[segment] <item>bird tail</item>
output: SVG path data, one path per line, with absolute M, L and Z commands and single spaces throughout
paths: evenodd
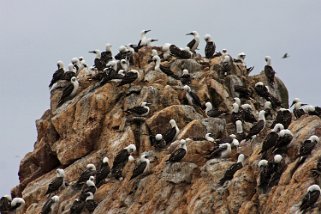
M 300 157 L 299 158 L 299 159 L 296 163 L 296 164 L 291 171 L 290 176 L 291 174 L 291 178 L 295 172 L 299 167 L 299 166 L 303 164 L 306 159 L 306 156 L 302 156 Z
M 222 180 L 221 178 L 218 184 L 221 186 L 223 186 L 224 182 L 225 183 L 226 180 L 223 176 Z

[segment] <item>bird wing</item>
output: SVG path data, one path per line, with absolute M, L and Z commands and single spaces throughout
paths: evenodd
M 266 137 L 266 138 L 263 143 L 262 146 L 261 153 L 266 151 L 271 148 L 273 148 L 276 144 L 279 136 L 278 135 L 276 132 L 270 132 Z
M 174 126 L 173 128 L 168 129 L 163 135 L 163 139 L 167 142 L 165 143 L 168 144 L 172 142 L 176 134 L 176 130 Z
M 248 134 L 247 140 L 248 139 L 253 136 L 258 134 L 264 127 L 264 122 L 265 121 L 261 120 L 259 121 L 252 126 Z
M 215 52 L 216 48 L 216 47 L 215 43 L 211 42 L 208 42 L 205 47 L 205 52 L 206 58 L 211 58 Z
M 10 209 L 11 205 L 9 200 L 7 200 L 9 199 L 5 197 L 1 197 L 0 202 L 0 211 L 8 211 Z
M 64 88 L 60 99 L 58 103 L 58 105 L 59 105 L 63 104 L 72 92 L 74 88 L 74 86 L 70 81 L 67 86 Z
M 45 204 L 43 205 L 41 213 L 44 214 L 50 213 L 51 209 L 51 205 L 55 202 L 50 198 L 51 199 L 47 200 Z
M 46 194 L 50 193 L 59 189 L 63 184 L 63 179 L 64 181 L 63 177 L 57 177 L 49 184 L 48 189 Z
M 133 171 L 133 173 L 131 177 L 131 179 L 132 179 L 143 173 L 147 165 L 147 162 L 146 161 L 142 161 L 138 164 L 137 164 Z
M 77 184 L 83 183 L 87 181 L 88 180 L 90 176 L 92 176 L 96 174 L 96 171 L 86 169 L 80 176 L 77 182 Z
M 113 168 L 114 168 L 120 165 L 120 164 L 127 163 L 129 154 L 127 150 L 125 149 L 124 149 L 120 151 L 115 158 L 113 164 Z
M 173 152 L 168 160 L 170 162 L 177 162 L 181 160 L 185 155 L 186 154 L 186 150 L 182 148 L 180 148 L 178 149 Z
M 134 107 L 130 109 L 126 110 L 129 112 L 135 113 L 136 114 L 141 115 L 147 112 L 149 110 L 147 109 L 142 106 L 137 106 L 135 107 Z
M 302 156 L 310 154 L 313 149 L 314 148 L 316 143 L 310 140 L 305 140 L 301 146 L 300 148 L 299 155 Z
M 196 41 L 195 39 L 192 39 L 186 46 L 190 48 L 191 51 L 194 45 L 195 45 Z
M 212 152 L 211 153 L 209 156 L 210 159 L 215 158 L 219 156 L 220 156 L 221 152 L 222 152 L 227 149 L 227 146 L 225 145 L 221 145 Z
M 179 78 L 175 73 L 174 75 L 174 72 L 170 70 L 171 69 L 162 65 L 160 65 L 160 70 L 167 75 L 172 77 L 176 79 L 180 79 Z
M 197 94 L 193 92 L 189 92 L 189 93 L 193 100 L 193 102 L 196 106 L 201 107 L 202 107 L 202 105 L 200 99 L 197 95 Z
M 122 80 L 118 86 L 120 86 L 126 84 L 131 83 L 137 79 L 138 77 L 137 73 L 133 72 L 127 72 Z
M 52 77 L 52 79 L 49 85 L 49 87 L 50 87 L 59 80 L 63 79 L 64 75 L 64 71 L 63 69 L 60 69 L 56 70 Z
M 171 54 L 175 56 L 176 57 L 180 55 L 181 51 L 178 47 L 174 45 L 170 45 L 169 49 Z

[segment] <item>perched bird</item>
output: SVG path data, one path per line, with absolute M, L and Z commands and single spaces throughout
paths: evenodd
M 147 116 L 149 114 L 150 108 L 146 105 L 150 105 L 152 103 L 142 102 L 140 106 L 136 106 L 130 109 L 127 109 L 126 112 L 131 113 L 133 113 L 139 116 Z
M 259 177 L 259 181 L 258 186 L 262 193 L 265 194 L 267 191 L 268 186 L 271 174 L 270 173 L 269 167 L 268 165 L 268 161 L 264 159 L 261 159 L 258 164 L 260 173 Z
M 59 201 L 59 196 L 56 195 L 52 197 L 48 200 L 46 202 L 42 208 L 41 213 L 42 214 L 48 214 L 52 213 L 53 208 Z
M 25 203 L 25 200 L 24 199 L 19 197 L 15 197 L 11 202 L 11 206 L 10 211 L 17 211 L 22 209 Z
M 95 50 L 93 51 L 89 51 L 89 53 L 91 53 L 96 54 L 94 62 L 94 67 L 98 69 L 98 71 L 103 71 L 106 66 L 106 64 L 104 64 L 104 63 L 101 59 L 101 52 L 99 50 Z
M 56 178 L 53 180 L 52 181 L 49 185 L 47 190 L 46 195 L 56 191 L 59 190 L 60 187 L 65 185 L 64 177 L 65 173 L 64 175 L 64 170 L 59 168 L 57 169 L 56 170 L 56 174 L 57 172 Z
M 215 140 L 212 134 L 213 133 L 208 133 L 205 135 L 205 139 L 210 142 L 215 143 Z
M 206 107 L 205 112 L 208 117 L 218 117 L 225 114 L 226 113 L 225 111 L 221 111 L 217 109 L 214 109 L 212 103 L 210 102 L 206 102 L 205 105 Z
M 212 58 L 213 54 L 214 55 L 216 48 L 216 46 L 212 39 L 210 34 L 206 34 L 204 37 L 205 41 L 206 41 L 205 52 L 205 57 L 209 59 Z
M 221 143 L 223 144 L 219 144 L 219 146 L 213 149 L 215 150 L 211 151 L 208 157 L 208 159 L 219 158 L 226 158 L 230 155 L 232 150 L 231 148 L 231 144 L 229 143 Z M 235 144 L 232 141 L 233 145 Z M 235 146 L 239 146 L 237 145 L 239 144 L 235 145 Z
M 139 72 L 136 70 L 132 70 L 130 71 L 125 73 L 125 75 L 117 86 L 118 87 L 126 84 L 130 84 L 134 82 L 134 81 L 138 79 L 139 75 Z
M 134 158 L 130 155 L 136 151 L 136 147 L 134 144 L 130 144 L 119 152 L 114 159 L 113 165 L 111 171 L 112 175 L 117 179 L 122 179 L 122 170 L 128 161 L 129 159 Z
M 186 140 L 182 139 L 181 141 L 180 139 L 180 143 L 179 148 L 172 153 L 169 158 L 166 162 L 172 163 L 176 162 L 180 162 L 183 159 L 187 152 Z
M 159 59 L 161 58 L 157 55 L 153 57 L 153 61 L 155 62 L 155 71 L 162 72 L 166 74 L 166 75 L 178 80 L 179 80 L 179 77 L 170 70 L 171 69 L 160 64 L 161 59 Z
M 250 98 L 252 94 L 252 92 L 245 86 L 238 85 L 234 85 L 234 91 L 239 94 L 239 97 L 242 98 L 246 99 L 250 99 Z
M 286 53 L 281 57 L 284 59 L 285 59 L 289 57 L 288 53 Z
M 291 107 L 294 106 L 293 111 L 294 116 L 298 119 L 299 118 L 305 114 L 305 112 L 303 108 L 303 106 L 307 105 L 308 104 L 303 104 L 300 100 L 299 98 L 295 98 L 292 103 L 291 106 Z
M 82 172 L 76 183 L 76 186 L 79 187 L 83 185 L 90 177 L 91 176 L 95 176 L 97 172 L 96 169 L 95 165 L 90 163 L 91 164 L 87 164 L 86 169 L 86 170 Z
M 169 47 L 170 49 L 171 44 L 167 43 L 165 43 L 162 47 L 163 55 L 163 59 L 166 60 L 171 56 L 171 53 Z
M 239 141 L 241 141 L 245 138 L 245 134 L 243 130 L 243 124 L 241 120 L 237 120 L 235 123 L 236 131 L 236 139 Z
M 241 105 L 244 121 L 249 123 L 253 123 L 257 122 L 257 120 L 253 114 L 252 113 L 253 110 L 251 105 L 247 104 L 242 104 L 244 105 Z
M 308 190 L 307 188 L 307 193 L 305 195 L 302 200 L 299 208 L 302 213 L 305 213 L 310 209 L 314 208 L 315 204 L 319 198 L 321 191 L 320 187 L 316 184 L 309 186 Z
M 175 120 L 173 119 L 172 119 L 169 121 L 171 128 L 166 131 L 163 135 L 163 137 L 167 145 L 173 142 L 176 138 L 179 132 L 179 129 L 177 125 Z
M 233 107 L 231 117 L 233 124 L 234 122 L 234 125 L 237 120 L 241 120 L 242 122 L 243 118 L 243 114 L 240 110 L 239 104 L 237 104 L 236 102 L 232 104 Z
M 269 170 L 271 174 L 269 182 L 268 187 L 271 187 L 270 188 L 278 184 L 278 183 L 283 172 L 285 168 L 285 167 L 282 163 L 283 157 L 281 155 L 277 154 L 276 154 L 273 159 L 273 163 L 270 165 L 270 169 Z
M 188 70 L 186 69 L 184 69 L 182 75 L 181 74 L 180 80 L 183 85 L 187 85 L 191 84 L 191 75 L 190 75 Z
M 94 196 L 92 192 L 87 192 L 86 194 L 87 196 L 85 200 L 84 207 L 89 213 L 92 213 L 98 205 L 97 202 L 94 201 Z
M 64 78 L 64 66 L 63 62 L 59 60 L 58 62 L 57 60 L 57 66 L 58 68 L 54 73 L 52 77 L 52 79 L 49 85 L 49 88 L 51 88 L 57 81 L 65 79 Z
M 280 106 L 281 106 L 281 102 L 275 97 L 271 94 L 270 93 L 268 87 L 266 86 L 261 82 L 257 82 L 255 85 L 255 88 L 254 88 L 257 94 L 261 97 L 271 102 L 271 104 L 274 109 Z
M 81 214 L 83 210 L 85 205 L 85 201 L 84 200 L 80 200 L 79 198 L 75 200 L 72 205 L 70 209 L 70 214 Z
M 149 171 L 150 161 L 148 158 L 148 155 L 144 154 L 142 154 L 138 162 L 133 171 L 132 175 L 130 179 L 131 180 L 135 178 L 140 175 L 145 174 Z
M 202 105 L 200 99 L 197 95 L 198 94 L 194 93 L 188 85 L 184 85 L 184 89 L 186 92 L 186 98 L 188 101 L 189 105 L 190 105 L 202 108 Z
M 272 112 L 273 110 L 272 105 L 270 101 L 266 101 L 264 104 L 264 109 L 266 113 L 265 112 L 265 117 L 271 119 L 273 115 L 272 116 Z M 271 127 L 272 129 L 272 126 Z
M 60 106 L 68 100 L 74 97 L 75 96 L 77 91 L 79 87 L 79 83 L 76 77 L 72 77 L 68 85 L 64 88 L 61 96 L 59 101 L 58 102 L 58 107 Z
M 0 202 L 0 213 L 4 213 L 9 212 L 9 211 L 11 207 L 11 203 L 12 199 L 10 195 L 3 195 L 5 196 L 1 197 Z
M 172 44 L 171 46 L 170 44 L 169 50 L 171 55 L 177 57 L 175 58 L 186 59 L 190 59 L 192 56 L 192 52 L 191 52 L 189 47 L 187 47 L 183 49 L 181 49 L 176 46 Z
M 225 55 L 223 58 L 222 62 L 220 63 L 221 67 L 220 74 L 221 77 L 224 77 L 231 74 L 232 67 L 233 63 L 231 60 L 231 57 L 229 55 Z
M 192 32 L 185 35 L 192 35 L 193 37 L 193 39 L 185 46 L 189 47 L 189 49 L 193 52 L 195 52 L 198 47 L 200 40 L 200 38 L 198 32 L 194 31 L 193 30 Z
M 276 126 L 275 125 L 275 124 L 280 123 L 284 126 L 285 129 L 287 129 L 291 123 L 292 119 L 292 115 L 290 111 L 288 110 L 290 109 L 280 108 L 277 113 L 277 115 L 271 126 L 272 127 Z
M 63 80 L 65 80 L 70 81 L 72 77 L 75 77 L 76 75 L 76 69 L 72 63 L 71 62 L 68 66 L 68 71 L 65 71 L 63 78 Z
M 105 46 L 105 51 L 101 52 L 101 56 L 100 61 L 103 62 L 101 63 L 106 65 L 108 62 L 112 60 L 112 49 L 111 51 L 112 45 L 108 43 Z
M 97 171 L 96 176 L 96 185 L 99 187 L 105 179 L 106 179 L 110 172 L 110 167 L 108 161 L 109 161 L 108 157 L 104 157 L 100 165 L 100 166 Z
M 287 129 L 282 129 L 278 134 L 279 136 L 276 144 L 273 148 L 273 153 L 276 154 L 282 154 L 286 152 L 287 148 L 287 147 L 291 142 L 293 138 L 293 135 L 291 131 Z
M 244 163 L 245 156 L 242 154 L 241 153 L 238 157 L 237 163 L 232 164 L 225 172 L 224 177 L 220 179 L 219 184 L 219 185 L 223 185 L 226 181 L 232 180 L 234 175 L 237 171 L 243 167 Z
M 248 135 L 246 137 L 247 140 L 251 139 L 253 136 L 259 134 L 264 128 L 266 123 L 265 116 L 265 111 L 263 110 L 262 109 L 259 113 L 259 118 L 258 122 L 253 125 L 249 131 Z
M 93 194 L 96 192 L 97 188 L 95 184 L 95 178 L 94 176 L 90 176 L 89 179 L 88 179 L 83 187 L 83 188 L 79 197 L 81 201 L 82 200 L 86 200 L 85 199 L 87 195 L 85 195 L 89 192 L 91 192 Z
M 279 132 L 284 129 L 284 126 L 281 124 L 279 123 L 274 126 L 274 127 L 267 135 L 263 142 L 262 147 L 260 153 L 262 154 L 261 158 L 264 159 L 265 159 L 268 151 L 272 148 L 276 146 L 279 136 Z
M 265 58 L 266 64 L 264 68 L 264 73 L 267 78 L 268 81 L 272 88 L 274 85 L 275 77 L 275 73 L 276 73 L 273 68 L 271 64 L 271 58 L 270 56 L 266 56 Z
M 81 63 L 80 62 L 78 57 L 73 57 L 71 61 L 71 62 L 74 66 L 76 70 L 76 74 L 78 74 L 79 71 L 83 68 Z
M 154 142 L 153 146 L 157 149 L 162 149 L 166 147 L 166 142 L 163 138 L 163 135 L 161 134 L 156 134 L 154 138 L 155 138 L 154 141 Z
M 147 46 L 148 42 L 148 38 L 147 38 L 146 34 L 152 30 L 142 30 L 141 32 L 140 39 L 138 43 L 138 47 L 140 47 Z
M 310 115 L 315 115 L 321 118 L 321 107 L 317 106 L 307 105 L 304 109 L 304 111 Z

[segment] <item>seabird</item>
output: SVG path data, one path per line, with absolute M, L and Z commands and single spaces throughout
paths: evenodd
M 171 128 L 166 131 L 163 135 L 163 137 L 167 145 L 173 142 L 176 138 L 179 132 L 179 129 L 177 125 L 175 120 L 173 119 L 172 119 L 169 121 Z
M 245 133 L 243 131 L 243 124 L 241 120 L 237 120 L 235 123 L 236 131 L 236 137 L 237 135 L 236 139 L 239 141 L 243 140 L 245 137 Z
M 150 110 L 150 108 L 146 105 L 150 105 L 152 103 L 142 102 L 140 106 L 136 106 L 130 109 L 127 109 L 126 112 L 133 113 L 139 116 L 147 116 L 149 114 Z
M 317 143 L 319 143 L 319 137 L 315 135 L 313 135 L 311 136 L 301 144 L 301 146 L 299 150 L 298 159 L 295 166 L 293 168 L 291 172 L 292 176 L 295 171 L 296 171 L 298 167 L 304 163 L 307 158 L 311 153 Z
M 265 117 L 268 118 L 272 118 L 273 114 L 272 116 L 272 105 L 270 101 L 266 101 L 264 104 L 264 109 L 266 113 L 265 112 Z
M 97 171 L 96 176 L 96 185 L 99 187 L 105 179 L 106 179 L 110 172 L 109 160 L 108 157 L 104 157 L 100 165 L 100 166 Z
M 170 44 L 169 51 L 170 49 L 170 54 L 176 57 L 176 58 L 185 59 L 190 59 L 192 57 L 192 53 L 190 51 L 189 47 L 184 48 L 186 49 L 181 49 L 176 46 L 172 44 L 171 46 Z
M 275 77 L 275 73 L 276 73 L 273 68 L 271 64 L 271 58 L 270 56 L 266 56 L 265 58 L 266 64 L 264 68 L 264 70 L 265 76 L 266 76 L 269 83 L 273 88 L 274 85 Z
M 305 105 L 304 111 L 310 115 L 315 115 L 321 118 L 321 107 L 317 106 L 307 105 L 306 107 Z
M 205 41 L 206 41 L 205 52 L 205 57 L 209 59 L 212 58 L 213 54 L 214 55 L 216 48 L 216 46 L 212 39 L 210 34 L 206 34 L 204 37 Z
M 190 75 L 188 70 L 187 69 L 183 69 L 183 70 L 182 74 L 180 78 L 181 82 L 183 85 L 187 85 L 191 84 L 191 75 Z
M 266 99 L 266 100 L 271 102 L 272 106 L 274 109 L 279 106 L 281 106 L 281 102 L 271 94 L 270 95 L 269 90 L 267 86 L 266 86 L 261 82 L 257 82 L 255 85 L 255 90 L 258 95 L 263 98 Z
M 49 184 L 48 189 L 46 193 L 46 195 L 56 191 L 59 190 L 60 187 L 65 185 L 64 182 L 64 170 L 59 168 L 57 169 L 56 170 L 56 178 Z
M 151 31 L 152 30 L 145 30 L 141 31 L 140 39 L 138 43 L 138 47 L 147 46 L 148 42 L 148 38 L 146 36 L 147 33 Z
M 160 64 L 160 60 L 161 61 L 159 56 L 157 55 L 153 57 L 153 61 L 155 62 L 155 68 L 154 66 L 155 71 L 162 72 L 166 74 L 168 76 L 170 76 L 174 78 L 175 79 L 179 80 L 179 77 L 170 70 L 171 69 Z
M 176 162 L 180 162 L 183 159 L 187 152 L 186 140 L 182 139 L 180 140 L 180 144 L 179 148 L 172 153 L 169 158 L 166 162 L 172 163 Z
M 262 159 L 265 159 L 268 151 L 269 150 L 274 147 L 277 143 L 279 136 L 279 132 L 284 129 L 284 126 L 282 124 L 278 123 L 279 124 L 275 124 L 274 128 L 271 130 L 269 134 L 268 133 L 265 139 L 264 139 L 260 153 L 262 154 Z
M 84 185 L 79 198 L 82 200 L 85 200 L 86 196 L 86 193 L 90 192 L 94 194 L 96 192 L 97 188 L 95 184 L 95 178 L 94 176 L 90 176 L 88 180 L 87 180 L 85 185 Z
M 75 77 L 76 75 L 76 69 L 72 63 L 71 62 L 68 66 L 68 72 L 67 70 L 64 74 L 63 80 L 65 80 L 70 81 L 72 77 Z
M 241 65 L 245 67 L 246 67 L 245 60 L 246 54 L 243 52 L 242 52 L 238 54 L 236 59 L 234 59 L 234 62 L 239 63 L 243 64 Z
M 236 102 L 232 104 L 233 107 L 231 117 L 233 123 L 236 124 L 234 123 L 238 120 L 243 120 L 243 113 L 240 111 L 239 104 L 236 103 L 238 102 Z
M 127 72 L 129 68 L 129 62 L 125 59 L 121 59 L 120 62 L 120 64 L 122 68 L 125 72 Z
M 122 179 L 122 170 L 130 158 L 132 153 L 133 153 L 136 151 L 136 147 L 134 144 L 130 144 L 119 152 L 116 156 L 114 160 L 113 165 L 111 171 L 112 175 L 117 179 Z
M 262 109 L 259 113 L 259 118 L 258 122 L 253 125 L 250 130 L 246 138 L 248 140 L 250 139 L 255 135 L 259 134 L 264 128 L 266 123 L 265 116 L 265 111 L 263 110 Z
M 52 77 L 52 79 L 49 85 L 49 88 L 51 88 L 57 81 L 65 79 L 64 78 L 64 66 L 63 62 L 59 60 L 58 62 L 57 60 L 57 66 L 58 68 L 54 73 Z
M 90 163 L 91 164 L 87 164 L 86 169 L 86 170 L 82 172 L 79 178 L 76 183 L 76 187 L 77 185 L 78 187 L 83 185 L 90 177 L 91 176 L 95 176 L 97 172 L 96 169 L 95 165 Z
M 278 184 L 278 183 L 283 172 L 285 167 L 284 166 L 282 163 L 283 157 L 281 155 L 277 154 L 276 154 L 273 159 L 273 162 L 270 167 L 271 176 L 270 179 L 268 186 L 270 188 Z
M 166 147 L 166 142 L 163 138 L 163 135 L 161 134 L 156 134 L 154 138 L 153 145 L 156 149 L 162 149 Z
M 5 196 L 1 197 L 0 202 L 0 211 L 1 213 L 5 213 L 9 211 L 11 207 L 11 203 L 12 199 L 10 195 L 3 195 Z
M 260 172 L 259 180 L 259 184 L 258 186 L 261 190 L 264 195 L 266 193 L 270 178 L 271 174 L 270 173 L 268 162 L 267 160 L 263 159 L 259 161 L 258 165 Z
M 210 142 L 213 143 L 215 143 L 215 140 L 212 134 L 213 133 L 208 133 L 205 135 L 205 139 Z
M 222 144 L 227 143 L 232 144 L 233 140 L 236 139 L 236 135 L 234 134 L 230 134 L 229 136 L 222 138 L 219 140 L 219 144 Z
M 111 59 L 112 61 L 112 49 L 111 51 L 112 45 L 108 43 L 105 46 L 105 51 L 101 52 L 101 56 L 100 60 L 102 63 L 103 64 L 107 64 Z
M 136 70 L 132 70 L 130 71 L 125 73 L 125 75 L 122 79 L 121 82 L 116 86 L 118 87 L 126 84 L 130 84 L 134 82 L 134 81 L 138 79 L 139 75 L 139 72 Z
M 188 35 L 192 35 L 194 38 L 185 46 L 189 47 L 192 52 L 195 52 L 198 47 L 200 40 L 198 32 L 194 31 L 190 32 L 192 33 L 185 34 Z
M 291 142 L 293 138 L 293 135 L 291 131 L 287 129 L 284 129 L 280 131 L 278 135 L 279 135 L 279 137 L 275 146 L 274 145 L 273 153 L 281 154 L 285 152 L 287 147 Z
M 85 201 L 84 200 L 76 199 L 73 203 L 70 209 L 70 214 L 81 214 L 83 209 L 85 205 Z
M 202 108 L 202 105 L 200 99 L 197 95 L 198 94 L 194 93 L 188 85 L 184 85 L 184 87 L 183 87 L 186 92 L 186 98 L 188 101 L 189 105 L 194 106 L 196 106 Z
M 106 66 L 106 64 L 104 64 L 101 60 L 101 52 L 99 50 L 95 50 L 93 51 L 89 51 L 89 53 L 91 53 L 96 54 L 94 62 L 94 68 L 95 66 L 98 70 L 99 71 L 103 71 Z
M 293 111 L 294 116 L 298 119 L 299 118 L 303 115 L 305 114 L 305 112 L 303 108 L 303 106 L 307 105 L 306 104 L 302 104 L 302 103 L 299 98 L 295 98 L 292 103 L 291 106 L 291 107 L 294 106 Z
M 320 187 L 316 184 L 309 186 L 309 189 L 308 187 L 307 192 L 303 198 L 300 205 L 300 208 L 299 208 L 302 213 L 306 213 L 309 209 L 313 209 L 315 205 L 315 204 L 319 198 L 321 191 Z
M 245 122 L 252 123 L 257 122 L 257 120 L 253 114 L 252 113 L 253 110 L 251 105 L 247 104 L 242 104 L 244 105 L 241 105 L 243 116 Z
M 56 195 L 52 197 L 48 200 L 46 202 L 42 208 L 41 213 L 42 214 L 50 214 L 52 211 L 54 207 L 59 201 L 59 196 Z
M 85 204 L 84 206 L 86 210 L 90 213 L 92 213 L 94 211 L 98 204 L 96 204 L 98 203 L 94 201 L 94 196 L 92 192 L 87 192 L 86 194 L 87 196 L 85 200 Z
M 83 69 L 82 64 L 80 62 L 78 57 L 73 57 L 71 61 L 71 62 L 74 66 L 76 70 L 76 74 L 78 74 L 79 71 Z
M 144 154 L 142 154 L 138 162 L 133 171 L 132 175 L 130 179 L 131 180 L 135 178 L 140 175 L 145 174 L 149 171 L 150 161 L 148 158 L 148 155 Z
M 287 129 L 291 123 L 292 119 L 292 114 L 289 109 L 281 108 L 280 108 L 277 113 L 277 115 L 271 126 L 271 128 L 275 126 L 275 124 L 280 123 L 284 126 L 285 129 Z
M 239 98 L 250 99 L 251 95 L 252 95 L 252 92 L 245 86 L 238 85 L 234 85 L 234 91 L 239 94 Z
M 229 55 L 225 55 L 223 58 L 222 62 L 221 63 L 221 76 L 226 76 L 230 74 L 231 73 L 232 65 L 231 57 Z
M 219 146 L 213 149 L 215 150 L 211 151 L 208 157 L 208 159 L 219 158 L 225 158 L 229 156 L 232 150 L 231 149 L 231 144 L 229 143 L 222 143 L 224 144 L 219 144 Z
M 226 170 L 224 175 L 223 178 L 220 179 L 219 184 L 219 185 L 223 185 L 226 181 L 232 180 L 234 175 L 237 171 L 243 167 L 244 163 L 245 156 L 242 154 L 241 153 L 238 157 L 238 158 L 237 162 L 233 164 Z
M 70 81 L 66 87 L 63 90 L 62 94 L 58 103 L 58 107 L 60 106 L 68 100 L 74 97 L 79 87 L 79 83 L 76 77 L 72 77 Z
M 286 53 L 281 57 L 284 59 L 285 59 L 289 57 L 288 53 Z
M 163 55 L 163 59 L 167 60 L 171 55 L 170 48 L 171 44 L 167 43 L 165 43 L 162 47 Z
M 217 109 L 213 109 L 213 106 L 211 102 L 206 102 L 205 105 L 206 109 L 205 110 L 206 115 L 209 117 L 218 117 L 226 113 L 226 112 L 221 111 Z
M 12 201 L 11 202 L 11 206 L 10 210 L 12 211 L 16 210 L 20 210 L 24 205 L 25 204 L 25 200 L 23 198 L 17 197 L 15 199 L 14 197 Z

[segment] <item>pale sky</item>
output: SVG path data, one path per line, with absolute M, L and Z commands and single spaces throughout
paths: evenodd
M 0 0 L 0 61 L 1 65 L 0 92 L 0 164 L 1 168 L 0 179 L 0 196 L 10 193 L 10 189 L 18 184 L 18 169 L 20 161 L 28 151 L 32 151 L 36 136 L 35 120 L 41 117 L 44 111 L 49 108 L 49 94 L 48 85 L 53 73 L 56 69 L 56 60 L 63 60 L 66 66 L 74 56 L 84 56 L 89 65 L 93 64 L 94 56 L 89 54 L 89 50 L 98 49 L 102 50 L 107 42 L 112 44 L 114 53 L 117 53 L 119 45 L 138 42 L 140 31 L 144 29 L 151 29 L 150 36 L 159 39 L 158 45 L 168 42 L 184 47 L 192 38 L 186 34 L 196 29 L 202 36 L 210 32 L 215 42 L 218 50 L 226 48 L 232 56 L 244 51 L 247 55 L 246 61 L 249 66 L 255 65 L 254 73 L 259 73 L 263 68 L 265 55 L 272 56 L 272 64 L 278 76 L 284 81 L 290 92 L 290 100 L 297 96 L 306 103 L 321 106 L 320 86 L 321 74 L 319 66 L 321 58 L 321 1 L 278 0 L 262 1 L 253 0 L 235 1 L 217 1 L 209 0 L 199 1 L 185 0 L 175 1 L 171 0 L 151 1 L 146 0 L 130 1 L 94 1 L 58 0 L 54 1 L 32 0 L 28 1 L 8 0 Z M 291 57 L 285 60 L 280 58 L 286 51 Z M 203 38 L 199 52 L 204 55 L 204 43 Z

